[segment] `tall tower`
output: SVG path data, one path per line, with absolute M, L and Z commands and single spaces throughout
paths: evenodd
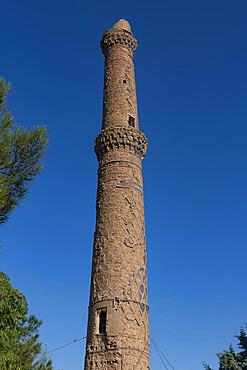
M 149 349 L 149 328 L 147 294 L 146 250 L 144 212 L 142 168 L 142 160 L 145 154 L 147 146 L 147 141 L 144 134 L 138 130 L 138 119 L 133 57 L 137 46 L 137 42 L 131 31 L 129 23 L 125 20 L 121 19 L 109 30 L 104 33 L 101 42 L 101 46 L 105 59 L 103 115 L 102 131 L 96 139 L 95 150 L 99 164 L 98 173 L 98 183 L 96 213 L 96 227 L 94 239 L 91 285 L 85 365 L 85 370 L 150 370 Z

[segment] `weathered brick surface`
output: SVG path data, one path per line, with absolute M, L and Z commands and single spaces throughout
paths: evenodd
M 89 312 L 85 366 L 85 370 L 150 370 L 149 357 L 149 334 L 147 288 L 146 253 L 142 172 L 142 161 L 147 148 L 147 141 L 144 135 L 138 129 L 137 105 L 134 72 L 133 56 L 137 43 L 130 29 L 129 23 L 121 19 L 112 29 L 104 33 L 101 45 L 105 58 L 105 71 L 103 117 L 102 131 L 96 139 L 95 150 L 99 162 L 98 179 L 96 226 L 94 244 Z M 107 314 L 107 322 L 104 335 L 99 333 L 99 314 L 103 309 Z M 135 118 L 134 127 L 130 127 L 129 116 Z

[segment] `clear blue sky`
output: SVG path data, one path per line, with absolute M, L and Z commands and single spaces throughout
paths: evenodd
M 27 0 L 1 1 L 1 46 L 0 73 L 14 85 L 8 102 L 17 122 L 28 127 L 38 124 L 48 125 L 50 141 L 43 172 L 32 185 L 28 195 L 1 230 L 2 252 L 0 257 L 1 269 L 9 275 L 14 286 L 20 289 L 28 299 L 31 311 L 44 321 L 40 338 L 51 349 L 85 335 L 86 329 L 92 246 L 95 218 L 95 198 L 97 178 L 97 163 L 93 150 L 93 142 L 101 127 L 103 80 L 103 58 L 99 45 L 102 33 L 120 18 L 128 19 L 139 42 L 135 59 L 140 123 L 149 140 L 149 151 L 144 162 L 145 204 L 149 269 L 149 295 L 151 326 L 151 335 L 162 348 L 176 370 L 201 370 L 203 360 L 216 365 L 215 353 L 227 347 L 247 319 L 246 273 L 247 243 L 247 121 L 247 50 L 246 46 L 247 24 L 247 4 L 245 0 L 183 1 L 139 1 Z M 55 369 L 82 370 L 85 343 L 81 342 L 56 353 L 53 357 Z M 162 366 L 153 348 L 151 370 L 160 370 Z

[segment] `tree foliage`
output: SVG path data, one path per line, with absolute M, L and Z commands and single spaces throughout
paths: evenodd
M 217 356 L 219 360 L 219 370 L 247 370 L 247 331 L 242 328 L 241 327 L 240 334 L 236 337 L 238 340 L 238 346 L 240 350 L 239 352 L 236 352 L 232 346 L 230 346 L 228 350 L 222 352 L 217 354 Z M 204 367 L 207 370 L 212 370 L 212 369 L 209 365 L 205 364 Z
M 8 93 L 10 89 L 10 85 L 6 83 L 4 79 L 0 77 L 0 224 L 6 222 L 10 213 L 17 205 L 19 201 L 26 193 L 28 189 L 28 184 L 41 169 L 40 161 L 47 143 L 46 129 L 40 127 L 30 130 L 26 130 L 19 127 L 14 127 L 12 114 L 7 111 L 6 102 Z M 42 322 L 32 315 L 28 316 L 28 305 L 26 300 L 22 293 L 12 287 L 9 278 L 4 273 L 0 272 L 0 370 L 52 370 L 52 362 L 46 358 L 45 353 L 42 353 L 42 348 L 41 344 L 38 340 L 39 336 L 38 330 Z
M 10 86 L 4 79 L 0 77 L 0 224 L 4 223 L 7 219 L 11 211 L 15 208 L 19 201 L 26 193 L 28 189 L 28 183 L 40 172 L 41 168 L 40 161 L 44 153 L 45 148 L 47 144 L 47 140 L 46 129 L 42 127 L 38 127 L 31 130 L 27 130 L 19 127 L 14 127 L 14 122 L 11 113 L 7 111 L 6 101 Z
M 28 305 L 26 300 L 22 293 L 12 287 L 9 278 L 4 273 L 0 272 L 0 370 L 52 370 L 52 364 L 42 352 L 41 344 L 38 340 L 39 337 L 38 330 L 42 322 L 32 315 L 28 316 Z

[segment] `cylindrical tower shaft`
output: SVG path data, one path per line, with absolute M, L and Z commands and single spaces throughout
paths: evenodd
M 103 111 L 103 129 L 114 126 L 120 126 L 129 127 L 129 117 L 132 117 L 132 127 L 138 128 L 138 122 L 137 105 L 135 79 L 134 72 L 133 55 L 137 46 L 136 40 L 131 32 L 129 24 L 125 20 L 121 20 L 115 24 L 111 30 L 105 32 L 101 44 L 102 49 L 105 56 L 104 90 Z
M 138 121 L 133 56 L 137 44 L 127 21 L 121 20 L 110 30 L 105 32 L 101 41 L 101 45 L 105 58 L 105 69 L 103 123 L 100 135 L 96 138 L 95 151 L 99 162 L 96 218 L 89 311 L 87 341 L 85 363 L 85 370 L 150 370 L 149 355 L 149 332 L 147 294 L 146 252 L 142 171 L 142 160 L 146 152 L 147 142 L 145 136 L 138 129 Z

